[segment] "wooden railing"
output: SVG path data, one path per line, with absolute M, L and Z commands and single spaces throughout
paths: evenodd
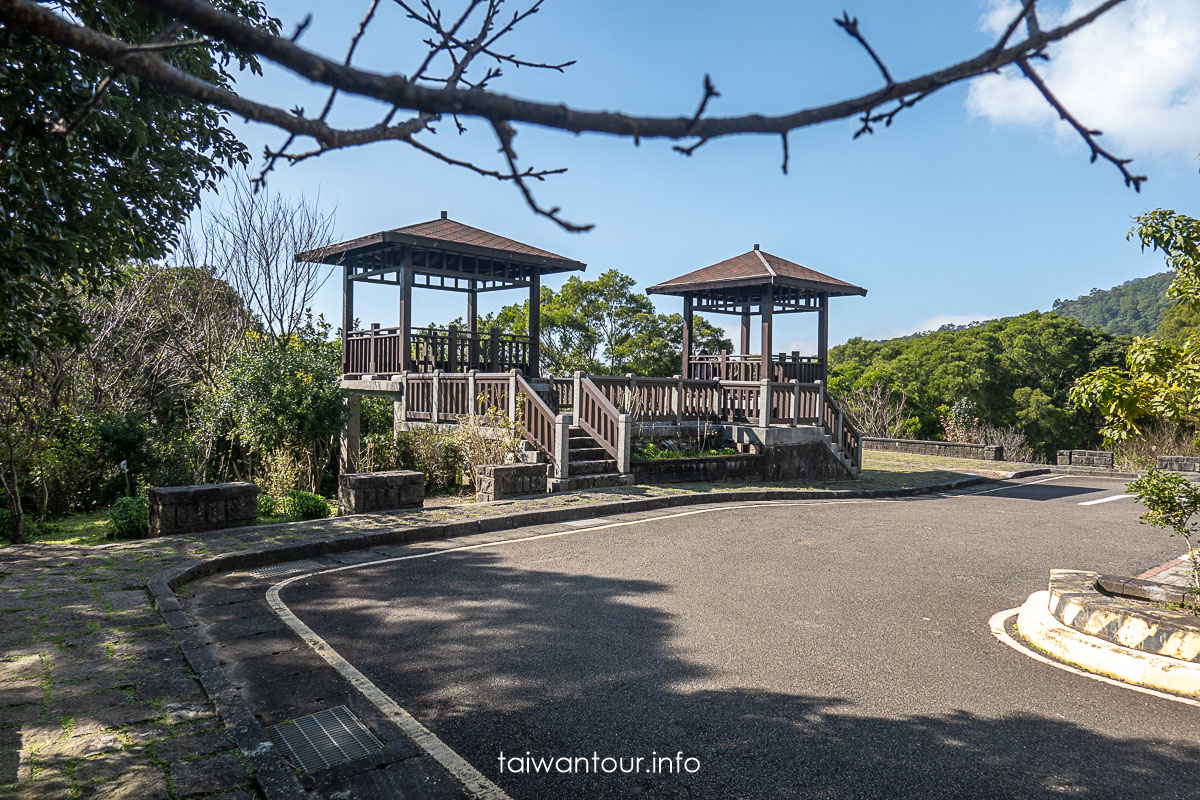
M 614 459 L 618 459 L 619 427 L 621 413 L 616 405 L 611 402 L 594 378 L 585 377 L 580 381 L 579 413 L 576 422 L 587 433 Z
M 688 379 L 707 380 L 757 381 L 769 376 L 762 375 L 761 355 L 721 353 L 715 354 L 694 354 L 689 357 Z M 771 380 L 783 382 L 791 380 L 807 383 L 825 379 L 825 370 L 820 358 L 812 356 L 802 356 L 797 352 L 775 354 L 771 356 Z
M 562 411 L 575 410 L 575 421 L 614 458 L 620 458 L 623 417 L 629 422 L 675 421 L 726 422 L 763 426 L 820 425 L 857 467 L 861 468 L 862 440 L 856 425 L 819 383 L 744 381 L 701 381 L 680 379 L 580 375 L 577 379 L 550 379 Z M 522 435 L 556 465 L 561 443 L 555 441 L 559 434 L 555 412 L 519 373 L 404 373 L 403 378 L 402 420 L 454 422 L 473 413 L 482 414 L 492 407 L 521 422 Z
M 574 405 L 574 384 L 575 382 L 573 378 L 550 378 L 549 380 L 556 397 L 557 404 L 560 410 L 569 409 Z
M 412 370 L 423 372 L 463 372 L 473 369 L 494 373 L 517 369 L 526 374 L 529 370 L 530 337 L 513 334 L 501 334 L 495 331 L 474 336 L 451 325 L 448 329 L 430 328 L 411 328 L 409 357 Z M 347 332 L 343 374 L 384 374 L 399 373 L 404 370 L 401 355 L 401 329 L 396 327 L 386 328 L 373 324 L 370 329 Z
M 764 384 L 760 381 L 701 381 L 676 378 L 650 378 L 631 376 L 588 376 L 588 380 L 605 399 L 621 413 L 626 413 L 639 422 L 670 421 L 680 422 L 687 421 L 735 422 L 759 425 L 817 425 L 821 390 L 819 384 L 793 381 Z M 560 403 L 562 409 L 570 406 Z
M 555 454 L 555 414 L 529 385 L 523 376 L 517 375 L 515 379 L 518 393 L 524 400 L 520 411 L 523 437 L 544 453 L 552 464 L 556 463 Z

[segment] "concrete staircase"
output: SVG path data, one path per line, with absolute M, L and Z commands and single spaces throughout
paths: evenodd
M 823 439 L 830 450 L 853 476 L 859 475 L 859 470 L 857 466 L 854 462 L 853 454 L 845 452 L 837 442 L 835 442 L 833 435 L 829 433 L 824 433 Z
M 618 472 L 616 460 L 588 434 L 580 426 L 571 426 L 569 431 L 568 450 L 568 478 L 564 490 L 572 490 L 632 484 L 632 475 L 622 475 Z

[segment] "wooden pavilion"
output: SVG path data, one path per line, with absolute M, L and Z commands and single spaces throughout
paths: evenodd
M 444 210 L 440 218 L 373 234 L 295 255 L 295 260 L 341 266 L 343 279 L 342 370 L 344 376 L 434 371 L 463 372 L 475 369 L 493 374 L 517 369 L 527 377 L 539 377 L 540 292 L 542 275 L 585 270 L 586 264 L 449 219 Z M 529 294 L 529 335 L 478 333 L 478 293 L 527 287 Z M 414 328 L 412 291 L 414 287 L 466 293 L 466 328 Z M 367 328 L 355 329 L 355 284 L 380 284 L 399 287 L 397 324 L 392 328 L 373 323 Z
M 646 293 L 680 296 L 684 298 L 682 361 L 681 375 L 686 379 L 743 381 L 769 379 L 776 381 L 798 380 L 803 383 L 825 380 L 828 348 L 828 302 L 831 297 L 867 295 L 867 290 L 763 251 L 757 243 L 751 251 L 648 288 Z M 734 314 L 741 316 L 740 353 L 692 353 L 693 316 L 695 312 Z M 772 354 L 774 315 L 800 312 L 817 312 L 817 353 L 814 357 L 796 352 Z M 761 353 L 750 354 L 751 316 L 761 316 Z

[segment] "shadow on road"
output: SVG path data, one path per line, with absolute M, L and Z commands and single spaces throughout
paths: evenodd
M 704 648 L 707 667 L 675 648 L 673 618 L 655 605 L 672 588 L 659 582 L 573 574 L 566 558 L 528 562 L 535 568 L 517 569 L 498 563 L 499 554 L 471 550 L 387 567 L 352 570 L 291 585 L 282 597 L 301 618 L 408 710 L 515 798 L 624 797 L 722 798 L 727 797 L 1034 797 L 1197 797 L 1200 749 L 1178 730 L 1164 730 L 1162 739 L 1108 736 L 1055 717 L 1055 709 L 993 717 L 974 713 L 866 715 L 847 699 L 739 687 L 726 670 L 737 671 L 737 647 L 716 640 Z M 650 757 L 652 753 L 695 757 L 702 766 L 697 774 L 500 774 L 500 755 Z M 804 652 L 767 652 L 764 658 L 804 660 Z

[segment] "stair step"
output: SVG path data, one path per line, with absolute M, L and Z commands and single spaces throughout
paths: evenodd
M 567 481 L 567 490 L 572 491 L 584 489 L 599 488 L 621 485 L 629 485 L 632 481 L 632 476 L 614 472 L 608 473 L 580 476 L 572 476 Z
M 598 460 L 586 460 L 580 461 L 570 460 L 568 469 L 570 477 L 592 475 L 612 472 L 616 472 L 616 462 L 612 459 L 602 459 Z
M 591 446 L 569 447 L 569 459 L 572 464 L 577 460 L 583 460 L 581 461 L 612 458 L 604 448 L 596 445 Z

